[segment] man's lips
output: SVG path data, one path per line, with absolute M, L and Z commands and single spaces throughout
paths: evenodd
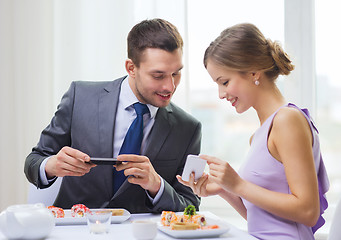
M 166 94 L 163 94 L 157 93 L 158 96 L 164 100 L 167 100 L 171 98 L 171 94 L 170 93 Z

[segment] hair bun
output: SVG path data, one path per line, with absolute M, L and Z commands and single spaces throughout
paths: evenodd
M 291 60 L 290 60 L 288 55 L 283 51 L 283 49 L 278 41 L 272 41 L 271 39 L 267 39 L 267 41 L 271 55 L 274 61 L 274 62 L 278 69 L 280 75 L 289 75 L 292 70 L 294 69 L 294 65 L 293 65 Z

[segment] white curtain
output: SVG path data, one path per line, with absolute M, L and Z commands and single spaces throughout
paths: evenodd
M 43 0 L 35 1 L 1 0 L 0 5 L 0 107 L 1 111 L 0 124 L 0 210 L 14 203 L 25 203 L 27 182 L 23 172 L 24 160 L 31 149 L 37 142 L 41 130 L 47 123 L 53 112 L 52 90 L 53 66 L 53 28 L 53 15 L 52 2 Z

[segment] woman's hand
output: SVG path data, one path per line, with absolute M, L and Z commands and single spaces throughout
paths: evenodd
M 186 186 L 190 187 L 196 195 L 197 195 L 201 197 L 205 197 L 213 195 L 217 195 L 221 193 L 223 190 L 219 185 L 211 181 L 209 175 L 205 173 L 203 175 L 197 182 L 194 181 L 195 177 L 194 173 L 191 173 L 190 176 L 189 181 L 186 181 L 182 180 L 181 176 L 178 175 L 176 176 L 179 182 Z
M 243 181 L 237 173 L 230 165 L 228 162 L 218 159 L 218 158 L 206 155 L 200 155 L 200 157 L 206 160 L 209 166 L 209 177 L 211 181 L 211 182 L 215 183 L 220 186 L 224 190 L 229 192 L 236 193 L 236 190 L 238 187 Z

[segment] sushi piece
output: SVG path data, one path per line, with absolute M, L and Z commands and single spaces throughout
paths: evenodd
M 71 209 L 71 216 L 74 217 L 84 217 L 86 213 L 91 213 L 90 209 L 84 205 L 82 204 L 75 204 L 77 205 L 73 205 Z
M 124 214 L 124 209 L 105 209 L 101 211 L 97 211 L 100 212 L 108 212 L 108 211 L 112 213 L 112 216 L 123 216 Z
M 180 215 L 179 217 L 179 221 L 177 222 L 184 223 L 191 223 L 192 221 L 192 216 L 188 215 Z
M 182 215 L 180 215 L 174 214 L 171 219 L 170 221 L 170 225 L 172 225 L 172 224 L 181 222 L 182 218 Z
M 53 206 L 48 206 L 47 208 L 51 211 L 55 218 L 64 218 L 65 216 L 64 210 L 61 208 Z
M 207 225 L 206 219 L 204 215 L 200 215 L 198 214 L 193 216 L 192 217 L 192 222 L 198 224 L 202 227 Z
M 187 223 L 180 222 L 178 223 L 172 223 L 170 227 L 172 231 L 173 230 L 195 230 L 200 228 L 199 224 L 187 222 Z
M 170 226 L 172 220 L 175 216 L 175 213 L 171 211 L 162 211 L 161 218 L 161 224 L 164 226 Z

